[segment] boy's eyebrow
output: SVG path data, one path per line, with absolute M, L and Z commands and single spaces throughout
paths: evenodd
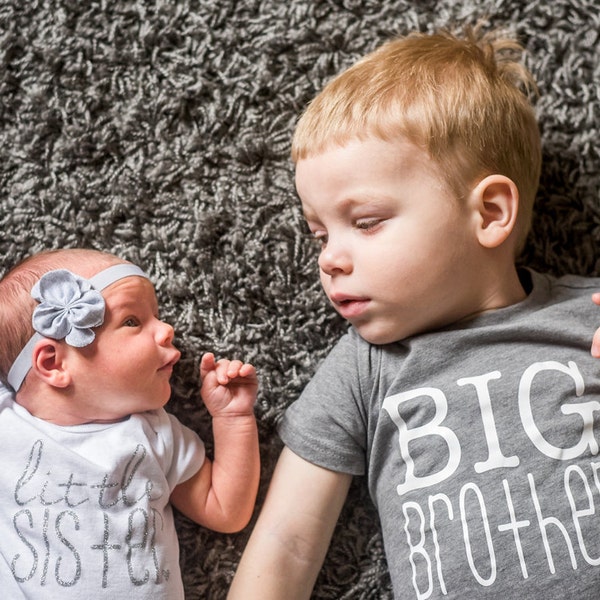
M 366 192 L 364 197 L 347 197 L 333 202 L 335 205 L 336 209 L 342 212 L 347 212 L 358 206 L 370 205 L 375 207 L 380 206 L 384 206 L 388 199 L 387 197 L 376 195 L 367 195 Z M 305 220 L 318 220 L 311 209 L 304 206 L 304 203 L 302 206 L 302 212 Z
M 357 206 L 372 205 L 382 204 L 384 200 L 381 196 L 376 196 L 365 193 L 365 195 L 357 197 L 354 196 L 346 198 L 341 199 L 337 204 L 338 208 L 343 211 L 349 210 Z

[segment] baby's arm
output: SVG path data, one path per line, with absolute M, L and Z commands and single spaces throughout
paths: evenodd
M 351 481 L 351 476 L 330 471 L 307 462 L 285 447 L 273 475 L 265 503 L 243 555 L 228 595 L 228 600 L 309 600 L 315 582 L 322 565 L 339 515 L 346 498 Z
M 196 475 L 175 487 L 170 499 L 174 506 L 191 519 L 213 530 L 224 532 L 240 531 L 248 522 L 252 514 L 259 482 L 260 468 L 257 427 L 253 409 L 258 386 L 256 372 L 253 366 L 239 361 L 220 360 L 216 363 L 213 354 L 207 353 L 201 359 L 200 372 L 202 380 L 201 396 L 211 415 L 214 440 L 214 461 L 207 459 Z

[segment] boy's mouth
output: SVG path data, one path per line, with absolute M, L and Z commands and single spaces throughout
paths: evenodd
M 332 295 L 330 298 L 336 309 L 342 317 L 349 320 L 357 317 L 364 313 L 367 308 L 370 301 L 368 298 L 360 297 L 346 296 L 341 294 L 339 295 Z

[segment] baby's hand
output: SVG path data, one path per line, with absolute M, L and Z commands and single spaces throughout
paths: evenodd
M 252 365 L 235 360 L 220 359 L 217 363 L 213 354 L 208 352 L 202 357 L 200 367 L 200 374 L 202 382 L 201 389 L 201 395 L 204 402 L 212 416 L 230 416 L 253 415 L 253 408 L 256 398 L 258 383 L 256 371 Z

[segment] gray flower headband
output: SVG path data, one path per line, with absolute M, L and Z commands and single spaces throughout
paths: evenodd
M 128 263 L 123 263 L 104 269 L 88 280 L 64 269 L 55 270 L 45 273 L 31 290 L 31 295 L 40 304 L 33 310 L 32 325 L 36 332 L 24 347 L 12 365 L 7 377 L 8 383 L 17 392 L 31 367 L 32 352 L 35 345 L 40 339 L 47 338 L 66 341 L 71 346 L 80 348 L 89 345 L 95 338 L 94 328 L 99 326 L 104 322 L 105 302 L 100 291 L 119 280 L 131 276 L 148 277 L 138 266 Z

